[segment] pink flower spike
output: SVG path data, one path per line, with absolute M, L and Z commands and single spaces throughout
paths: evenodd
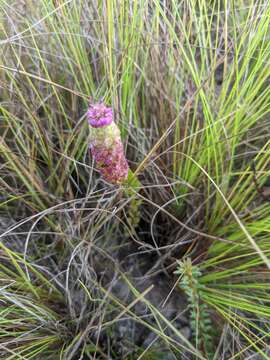
M 102 103 L 100 104 L 96 104 L 90 105 L 88 110 L 87 113 L 88 122 L 92 127 L 97 128 L 106 126 L 111 124 L 113 120 L 113 111 L 111 107 L 107 107 L 103 104 Z
M 110 183 L 119 185 L 127 179 L 129 168 L 127 160 L 125 156 L 123 144 L 120 135 L 120 131 L 113 118 L 113 109 L 102 104 L 95 104 L 89 106 L 87 113 L 88 121 L 90 125 L 90 146 L 89 146 L 92 156 L 95 161 L 96 168 L 104 179 Z

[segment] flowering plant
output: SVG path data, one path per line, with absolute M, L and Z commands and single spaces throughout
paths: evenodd
M 104 179 L 110 183 L 115 184 L 121 184 L 128 178 L 129 167 L 124 152 L 124 147 L 120 135 L 120 131 L 114 120 L 114 116 L 112 108 L 108 107 L 101 103 L 99 104 L 90 105 L 87 114 L 88 122 L 91 128 L 90 143 L 90 147 L 91 153 L 96 163 L 96 167 Z
M 125 184 L 124 195 L 130 199 L 128 211 L 127 219 L 132 231 L 138 226 L 140 219 L 140 207 L 142 200 L 137 197 L 139 188 L 141 185 L 138 179 L 129 168 L 126 157 L 125 157 L 123 144 L 120 135 L 120 131 L 114 120 L 113 109 L 102 104 L 98 104 L 90 105 L 87 114 L 88 121 L 91 130 L 90 139 L 90 147 L 91 153 L 96 163 L 96 167 L 103 178 L 105 180 L 112 184 Z

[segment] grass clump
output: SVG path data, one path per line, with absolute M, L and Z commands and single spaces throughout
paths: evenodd
M 4 359 L 144 359 L 151 358 L 178 359 L 269 359 L 269 234 L 270 230 L 269 173 L 270 49 L 269 36 L 270 6 L 267 0 L 160 1 L 128 0 L 98 1 L 72 0 L 0 1 L 0 229 L 1 253 L 0 282 L 0 357 Z M 111 185 L 100 177 L 89 151 L 89 135 L 86 118 L 88 103 L 102 102 L 113 107 L 131 172 L 127 184 Z
M 1 304 L 1 315 L 0 319 L 1 325 L 0 335 L 1 341 L 1 348 L 0 350 L 1 358 L 10 359 L 32 359 L 43 358 L 51 359 L 56 356 L 60 357 L 62 351 L 69 336 L 66 328 L 62 325 L 61 308 L 65 303 L 64 299 L 55 287 L 53 283 L 49 282 L 41 271 L 24 262 L 22 258 L 17 254 L 2 248 L 1 255 L 1 266 L 0 270 L 1 282 L 0 298 Z M 28 268 L 28 277 L 23 270 L 24 266 Z

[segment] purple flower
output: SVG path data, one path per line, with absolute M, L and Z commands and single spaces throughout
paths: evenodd
M 127 179 L 129 168 L 124 152 L 124 148 L 121 140 L 119 128 L 118 127 L 113 120 L 113 110 L 103 104 L 96 104 L 94 105 L 90 105 L 87 114 L 91 130 L 90 146 L 89 147 L 92 155 L 96 163 L 96 167 L 97 169 L 105 180 L 113 184 L 120 184 Z
M 112 108 L 108 107 L 107 107 L 103 104 L 94 104 L 89 106 L 89 108 L 87 112 L 88 122 L 92 127 L 97 128 L 106 126 L 112 123 L 113 119 L 113 112 Z

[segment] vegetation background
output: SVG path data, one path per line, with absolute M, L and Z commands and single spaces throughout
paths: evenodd
M 72 360 L 87 359 L 164 359 L 270 359 L 269 255 L 270 247 L 269 125 L 270 97 L 270 4 L 268 0 L 0 0 L 0 257 L 0 359 Z M 126 197 L 123 186 L 111 186 L 100 178 L 88 150 L 89 131 L 85 115 L 89 102 L 106 102 L 114 108 L 130 166 L 141 182 Z

